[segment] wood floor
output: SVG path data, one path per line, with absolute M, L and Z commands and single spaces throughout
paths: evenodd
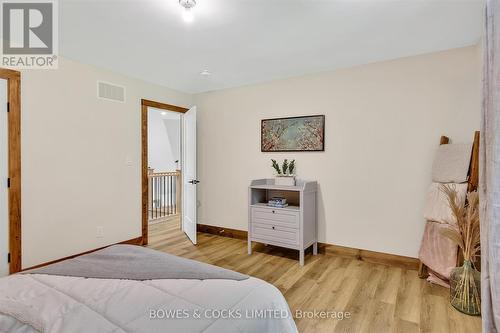
M 293 314 L 297 309 L 304 310 L 346 311 L 351 313 L 351 318 L 342 320 L 328 319 L 295 319 L 300 332 L 437 332 L 442 333 L 481 332 L 481 318 L 463 315 L 450 306 L 448 299 L 448 289 L 431 284 L 418 278 L 417 271 L 363 262 L 355 259 L 322 254 L 316 256 L 306 255 L 306 264 L 302 268 L 298 264 L 298 254 L 294 251 L 263 245 L 254 245 L 254 253 L 247 256 L 246 241 L 202 233 L 198 233 L 198 245 L 192 245 L 180 230 L 178 218 L 168 222 L 150 226 L 149 247 L 184 257 L 193 259 L 230 269 L 259 278 L 275 285 L 284 294 Z

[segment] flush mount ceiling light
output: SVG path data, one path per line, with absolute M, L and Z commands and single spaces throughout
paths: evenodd
M 206 70 L 201 71 L 199 74 L 203 76 L 208 76 L 212 74 L 209 70 L 205 69 Z
M 184 8 L 183 18 L 185 22 L 189 23 L 192 22 L 194 17 L 192 12 L 192 8 L 196 5 L 196 1 L 194 0 L 179 0 L 179 4 Z

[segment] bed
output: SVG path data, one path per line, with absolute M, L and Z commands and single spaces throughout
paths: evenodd
M 218 332 L 298 332 L 285 299 L 277 288 L 261 280 L 217 267 L 139 247 L 127 245 L 118 245 L 73 259 L 0 279 L 0 332 L 24 333 L 33 332 Z

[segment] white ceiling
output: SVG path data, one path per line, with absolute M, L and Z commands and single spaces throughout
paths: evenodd
M 323 71 L 470 45 L 478 42 L 482 31 L 482 0 L 233 0 L 199 0 L 194 12 L 195 18 L 191 24 L 184 23 L 178 0 L 60 0 L 60 49 L 63 56 L 189 93 L 196 93 Z M 209 76 L 198 75 L 204 68 L 213 73 Z

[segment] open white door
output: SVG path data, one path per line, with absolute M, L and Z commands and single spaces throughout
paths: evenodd
M 9 232 L 8 199 L 8 186 L 7 182 L 8 176 L 8 131 L 7 96 L 7 81 L 3 79 L 0 79 L 0 277 L 5 276 L 9 274 L 9 265 L 8 261 L 9 245 Z
M 196 156 L 197 152 L 196 143 L 196 105 L 183 114 L 182 129 L 182 176 L 183 180 L 182 197 L 182 229 L 193 243 L 196 244 L 197 240 L 196 236 L 197 230 L 197 192 L 196 190 L 198 181 L 197 177 Z

